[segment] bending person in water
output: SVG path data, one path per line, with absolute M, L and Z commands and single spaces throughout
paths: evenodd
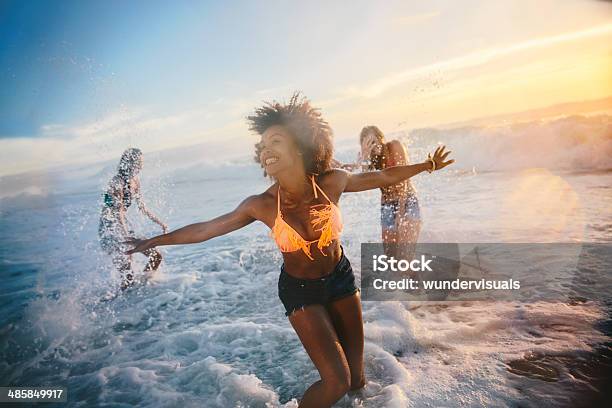
M 243 227 L 257 220 L 267 225 L 282 254 L 284 260 L 278 283 L 278 294 L 291 324 L 322 378 L 306 389 L 299 407 L 329 407 L 351 389 L 359 389 L 365 385 L 363 352 L 364 338 L 360 295 L 351 266 L 340 244 L 340 237 L 343 227 L 338 201 L 344 192 L 356 192 L 392 185 L 423 172 L 444 168 L 453 161 L 444 161 L 449 153 L 444 153 L 444 148 L 439 148 L 428 161 L 410 166 L 398 166 L 381 171 L 353 174 L 341 169 L 330 169 L 333 152 L 332 133 L 330 127 L 308 100 L 295 93 L 288 104 L 269 103 L 259 108 L 249 118 L 250 128 L 262 137 L 256 148 L 256 160 L 274 180 L 274 184 L 261 194 L 248 197 L 232 211 L 210 220 L 189 225 L 169 233 L 148 239 L 131 241 L 135 247 L 127 253 L 147 251 L 157 246 L 196 243 L 220 236 Z
M 134 276 L 131 263 L 131 256 L 124 253 L 122 242 L 135 237 L 128 226 L 126 216 L 127 210 L 135 199 L 139 210 L 154 222 L 160 225 L 163 231 L 167 233 L 167 226 L 148 210 L 141 198 L 140 191 L 140 181 L 137 177 L 143 165 L 142 153 L 140 149 L 130 148 L 123 153 L 119 163 L 117 174 L 112 178 L 104 195 L 104 201 L 101 212 L 98 232 L 101 246 L 105 253 L 111 257 L 113 263 L 120 273 L 121 277 L 121 289 L 125 289 L 134 284 Z M 161 254 L 156 249 L 150 249 L 145 252 L 148 258 L 148 262 L 144 270 L 146 272 L 153 271 L 158 268 L 162 260 Z
M 399 259 L 410 259 L 421 230 L 421 223 L 420 208 L 415 189 L 408 178 L 394 185 L 381 187 L 381 202 L 380 219 L 382 240 L 386 253 Z M 409 164 L 408 154 L 404 145 L 398 140 L 386 141 L 383 132 L 376 126 L 366 126 L 361 130 L 360 137 L 361 149 L 356 163 L 343 164 L 336 161 L 336 166 L 349 170 L 353 170 L 361 166 L 363 171 L 378 171 L 395 166 L 400 166 Z

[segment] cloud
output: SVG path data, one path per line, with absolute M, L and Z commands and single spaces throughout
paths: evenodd
M 574 32 L 539 38 L 509 45 L 481 50 L 459 57 L 410 69 L 373 80 L 366 84 L 349 86 L 340 91 L 338 96 L 327 101 L 328 105 L 340 103 L 355 98 L 374 98 L 395 87 L 408 81 L 438 72 L 459 70 L 485 64 L 495 59 L 532 49 L 540 48 L 577 40 L 612 34 L 612 24 L 607 24 L 588 29 Z
M 126 147 L 137 146 L 146 151 L 151 151 L 194 144 L 208 140 L 230 140 L 238 135 L 241 128 L 246 132 L 244 121 L 234 119 L 232 114 L 236 108 L 235 103 L 228 102 L 222 103 L 218 102 L 215 111 L 212 106 L 184 111 L 169 115 L 158 115 L 141 108 L 124 108 L 106 115 L 90 122 L 72 125 L 66 124 L 48 124 L 41 127 L 40 132 L 41 136 L 0 139 L 0 160 L 3 164 L 0 170 L 0 176 L 35 170 L 41 170 L 53 166 L 78 163 L 87 163 L 110 159 L 120 154 Z
M 109 135 L 122 128 L 126 128 L 140 119 L 142 119 L 145 114 L 144 110 L 140 109 L 129 109 L 123 108 L 118 111 L 112 112 L 103 117 L 86 123 L 74 125 L 58 124 L 47 124 L 40 127 L 41 137 L 48 138 L 67 138 L 72 139 L 76 138 L 89 137 L 104 134 Z
M 440 15 L 440 11 L 434 11 L 432 12 L 424 13 L 413 15 L 404 16 L 396 17 L 392 19 L 392 23 L 396 25 L 405 27 L 406 26 L 412 25 L 426 21 L 430 20 Z

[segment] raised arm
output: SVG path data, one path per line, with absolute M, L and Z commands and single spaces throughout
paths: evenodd
M 388 143 L 389 147 L 388 155 L 389 155 L 386 161 L 387 165 L 384 167 L 402 166 L 408 164 L 408 157 L 407 152 L 404 146 L 399 140 L 394 140 Z
M 252 195 L 239 204 L 237 208 L 230 212 L 213 219 L 206 221 L 189 225 L 168 233 L 144 240 L 129 240 L 128 243 L 135 246 L 125 253 L 130 254 L 143 251 L 158 246 L 199 243 L 228 233 L 241 228 L 251 223 L 257 219 L 254 216 L 254 207 L 257 197 Z
M 145 215 L 152 221 L 157 224 L 161 227 L 164 233 L 167 233 L 168 226 L 164 223 L 147 208 L 142 198 L 140 181 L 136 179 L 135 192 L 135 197 L 139 210 Z
M 385 187 L 396 184 L 420 173 L 424 171 L 429 171 L 438 170 L 443 168 L 454 162 L 454 160 L 445 161 L 451 151 L 444 153 L 445 145 L 437 148 L 433 156 L 429 158 L 425 162 L 412 165 L 401 165 L 390 167 L 380 171 L 374 171 L 356 174 L 349 174 L 346 183 L 344 190 L 346 192 L 356 192 Z

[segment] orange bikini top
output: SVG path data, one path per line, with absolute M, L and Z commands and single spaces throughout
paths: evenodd
M 310 245 L 315 242 L 318 242 L 317 246 L 322 254 L 326 256 L 322 249 L 329 245 L 333 240 L 339 238 L 343 228 L 341 212 L 339 208 L 332 202 L 321 188 L 316 183 L 313 175 L 311 177 L 315 199 L 318 197 L 317 188 L 328 201 L 328 204 L 319 204 L 311 206 L 310 212 L 312 228 L 321 232 L 320 239 L 312 241 L 307 241 L 284 220 L 281 212 L 280 201 L 280 184 L 277 195 L 277 216 L 270 234 L 277 244 L 281 252 L 293 252 L 301 249 L 310 260 L 314 260 L 311 254 Z

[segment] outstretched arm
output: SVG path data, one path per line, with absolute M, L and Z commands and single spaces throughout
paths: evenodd
M 444 153 L 445 145 L 437 148 L 433 156 L 426 161 L 422 163 L 411 165 L 401 165 L 387 168 L 383 170 L 356 174 L 349 174 L 346 183 L 344 190 L 346 192 L 355 192 L 390 186 L 398 183 L 424 171 L 429 171 L 438 170 L 443 168 L 454 162 L 454 160 L 445 161 L 451 151 Z
M 255 221 L 253 205 L 256 199 L 254 195 L 244 200 L 237 208 L 230 212 L 210 220 L 185 226 L 172 232 L 144 240 L 131 240 L 127 242 L 135 246 L 131 249 L 125 253 L 130 254 L 143 251 L 157 246 L 199 243 L 228 233 L 241 228 Z

